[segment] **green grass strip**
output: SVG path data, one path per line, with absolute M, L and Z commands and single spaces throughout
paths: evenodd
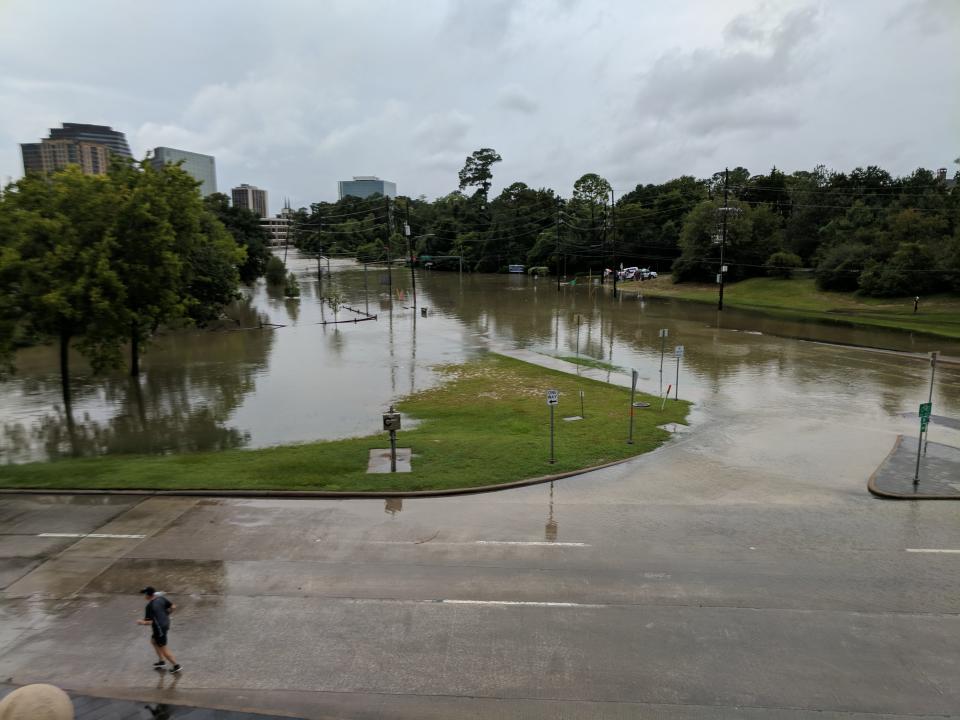
M 520 480 L 552 473 L 570 471 L 622 459 L 653 450 L 670 437 L 656 425 L 685 421 L 689 402 L 669 400 L 661 413 L 657 397 L 637 395 L 654 407 L 635 411 L 634 444 L 628 446 L 629 390 L 496 355 L 488 355 L 476 361 L 440 368 L 447 382 L 398 401 L 397 409 L 419 421 L 417 428 L 398 432 L 398 446 L 413 448 L 413 473 L 366 474 L 369 449 L 390 447 L 387 434 L 249 450 L 236 450 L 163 456 L 111 456 L 3 466 L 0 470 L 0 487 L 59 489 L 217 489 L 365 491 L 405 491 L 465 488 Z M 556 464 L 549 464 L 549 410 L 545 398 L 547 389 L 560 390 L 560 403 L 556 410 Z M 563 416 L 579 414 L 579 390 L 585 391 L 586 420 L 563 422 Z
M 954 295 L 938 295 L 921 297 L 919 312 L 913 313 L 913 298 L 869 298 L 850 293 L 821 291 L 817 288 L 814 280 L 807 278 L 784 279 L 768 278 L 755 278 L 725 285 L 724 300 L 725 306 L 759 311 L 782 318 L 819 321 L 824 323 L 892 329 L 960 339 L 960 298 Z M 683 283 L 673 284 L 669 277 L 652 281 L 621 283 L 625 291 L 640 291 L 647 297 L 667 297 L 709 303 L 717 303 L 718 286 L 709 284 Z

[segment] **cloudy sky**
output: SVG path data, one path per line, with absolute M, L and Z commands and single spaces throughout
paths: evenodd
M 336 198 L 336 180 L 366 173 L 395 181 L 401 194 L 435 197 L 455 189 L 464 157 L 479 147 L 494 147 L 504 159 L 495 169 L 494 191 L 516 180 L 569 193 L 574 180 L 588 171 L 602 174 L 620 191 L 684 174 L 707 176 L 729 164 L 760 172 L 775 166 L 790 171 L 821 164 L 840 170 L 876 163 L 899 175 L 918 167 L 950 167 L 960 152 L 960 0 L 699 1 L 575 0 L 271 0 L 167 0 L 163 3 L 122 0 L 0 0 L 0 179 L 22 175 L 19 142 L 36 141 L 60 121 L 103 123 L 125 132 L 136 156 L 159 144 L 216 155 L 220 190 L 245 181 L 268 189 L 273 212 L 287 195 L 295 206 Z

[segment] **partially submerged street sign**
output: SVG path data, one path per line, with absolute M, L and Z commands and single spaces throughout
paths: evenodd
M 678 358 L 682 358 L 684 355 L 684 347 L 683 345 L 679 345 L 675 347 L 675 357 Z

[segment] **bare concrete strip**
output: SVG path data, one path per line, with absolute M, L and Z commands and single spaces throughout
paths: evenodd
M 136 505 L 100 528 L 101 532 L 83 537 L 9 586 L 3 594 L 9 598 L 39 596 L 59 598 L 67 598 L 73 596 L 110 567 L 116 560 L 129 552 L 151 535 L 163 530 L 199 501 L 194 499 L 151 497 Z M 103 535 L 125 535 L 136 537 L 116 538 Z

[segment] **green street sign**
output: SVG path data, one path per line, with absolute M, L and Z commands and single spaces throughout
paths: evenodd
M 922 418 L 921 419 L 921 424 L 920 429 L 921 433 L 926 431 L 928 426 L 929 420 L 928 418 L 924 417 Z
M 920 403 L 919 410 L 919 415 L 922 421 L 928 421 L 931 415 L 932 403 Z

